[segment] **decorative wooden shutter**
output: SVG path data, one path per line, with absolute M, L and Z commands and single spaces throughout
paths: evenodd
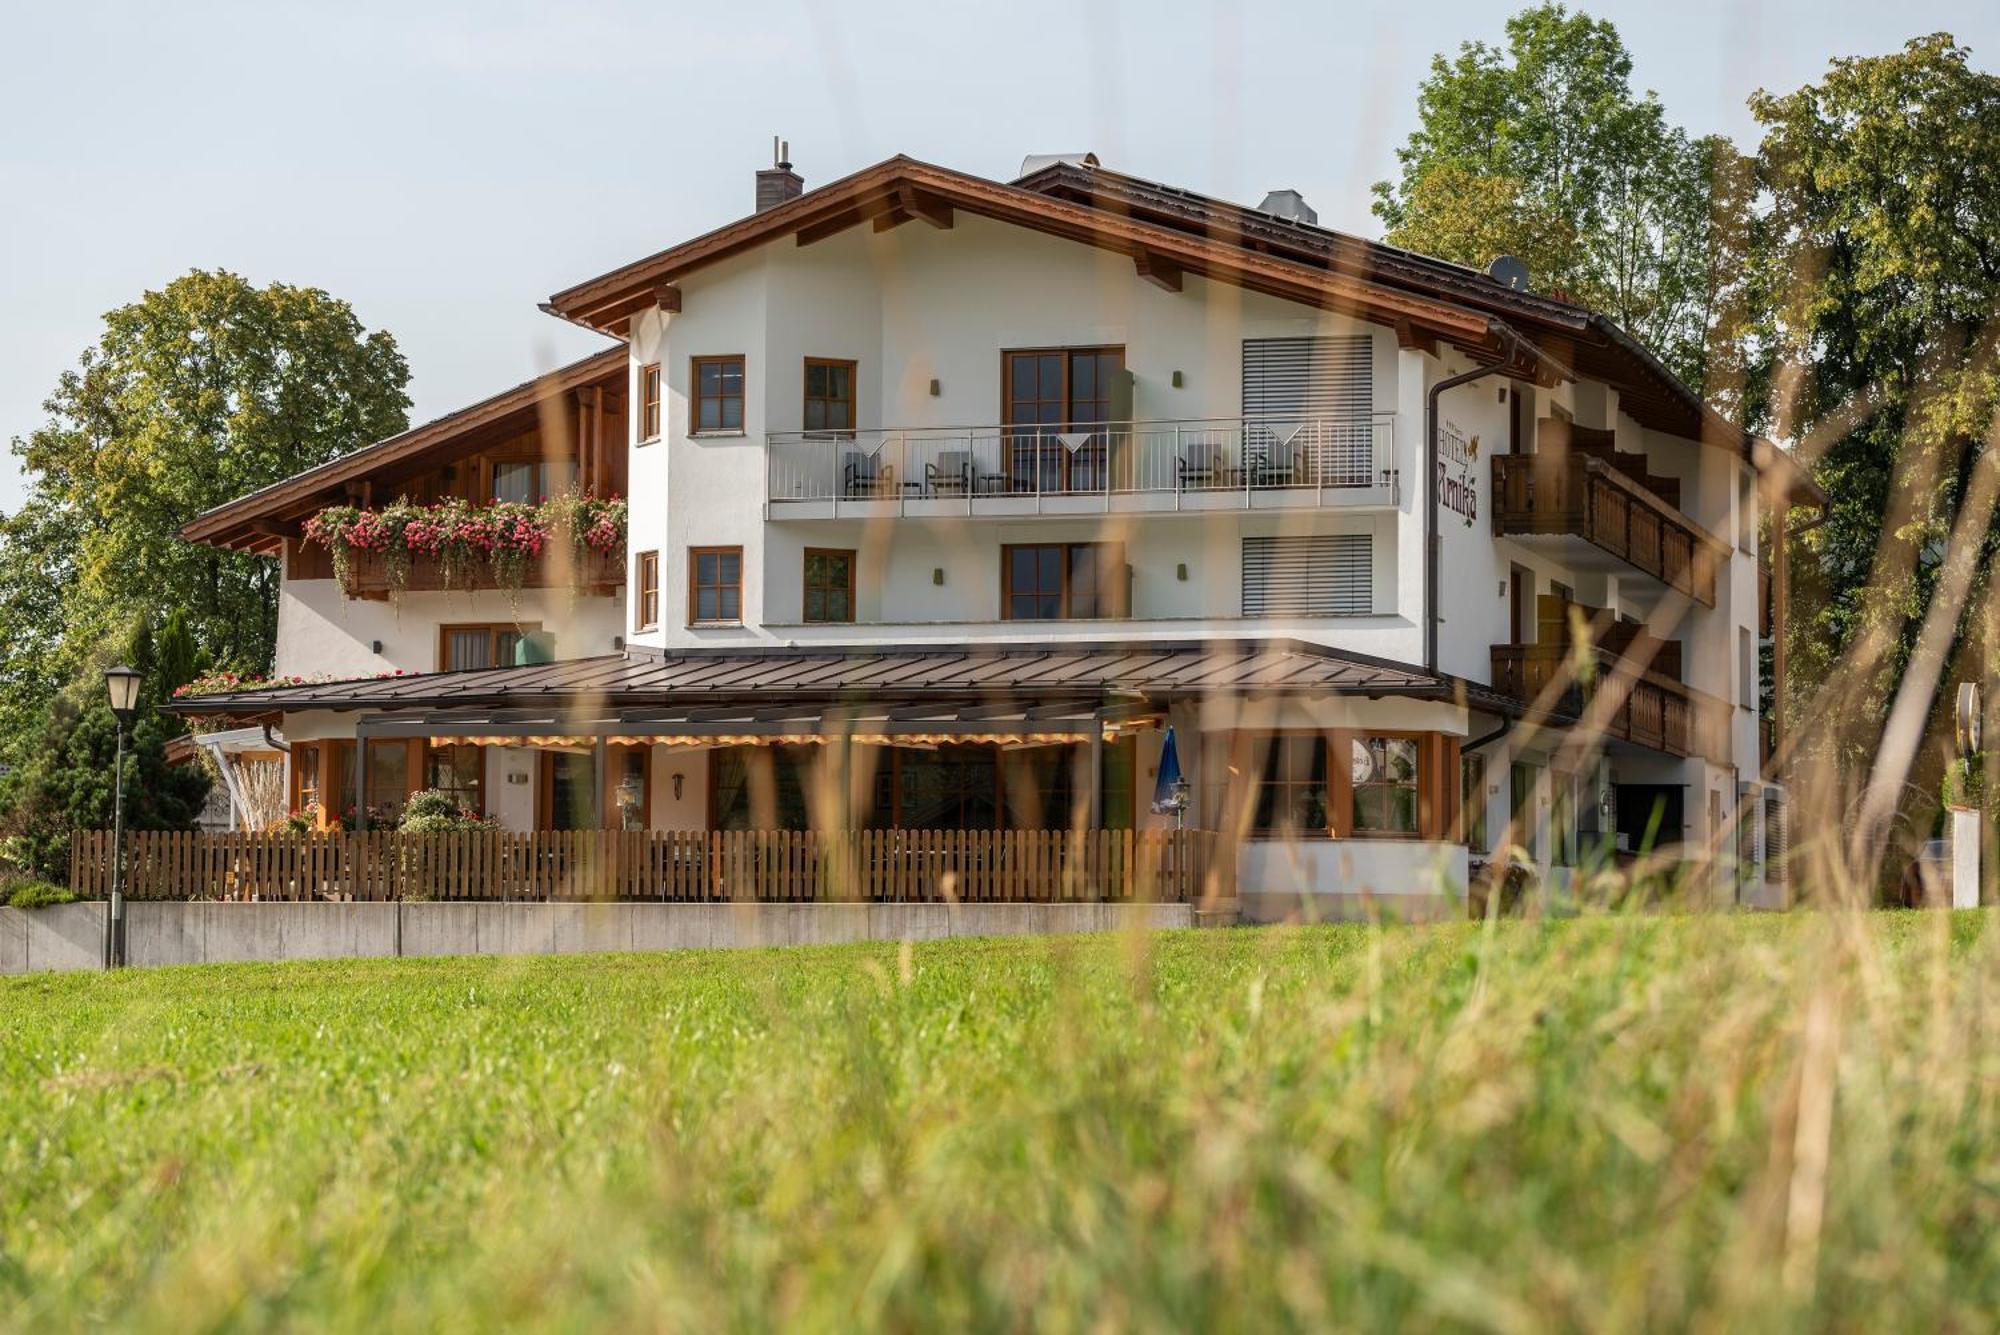
M 1243 538 L 1242 543 L 1242 615 L 1247 616 L 1320 616 L 1363 615 L 1372 611 L 1372 536 L 1366 533 Z

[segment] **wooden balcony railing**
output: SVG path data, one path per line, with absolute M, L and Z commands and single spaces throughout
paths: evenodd
M 1652 667 L 1635 669 L 1642 656 L 1627 658 L 1602 645 L 1593 649 L 1594 681 L 1587 685 L 1575 680 L 1575 655 L 1561 644 L 1492 645 L 1492 684 L 1496 690 L 1524 702 L 1541 702 L 1583 719 L 1597 690 L 1619 689 L 1613 677 L 1629 673 L 1629 690 L 1608 717 L 1598 722 L 1603 735 L 1677 756 L 1718 756 L 1703 696 L 1664 672 L 1657 656 Z M 1544 699 L 1552 683 L 1560 683 L 1552 698 Z M 1654 640 L 1653 644 L 1663 651 L 1669 647 Z M 1678 646 L 1672 646 L 1677 666 Z
M 134 900 L 365 900 L 651 902 L 1192 902 L 1235 896 L 1235 855 L 1231 842 L 1212 831 L 1003 831 L 874 830 L 819 832 L 771 831 L 484 831 L 408 836 L 392 832 L 266 833 L 141 832 L 127 835 L 126 895 Z M 112 835 L 87 830 L 73 835 L 69 885 L 84 898 L 105 899 L 111 886 Z
M 1551 459 L 1531 454 L 1502 454 L 1493 456 L 1494 514 L 1495 532 L 1510 535 L 1575 535 L 1706 606 L 1715 606 L 1717 573 L 1726 561 L 1730 549 L 1666 500 L 1599 457 L 1573 453 Z
M 575 587 L 579 592 L 599 596 L 615 594 L 625 583 L 625 552 L 588 550 L 580 557 L 566 548 L 527 560 L 522 570 L 521 588 Z M 436 559 L 420 555 L 413 558 L 402 589 L 412 592 L 444 590 L 482 591 L 500 588 L 487 561 L 477 560 L 462 575 L 448 583 L 444 569 Z M 378 552 L 357 553 L 343 592 L 352 599 L 387 600 L 395 590 L 385 561 Z

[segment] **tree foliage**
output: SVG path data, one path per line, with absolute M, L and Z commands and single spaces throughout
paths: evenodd
M 95 646 L 121 638 L 128 625 L 161 625 L 177 610 L 197 660 L 217 668 L 264 671 L 274 643 L 278 574 L 270 560 L 192 545 L 176 536 L 180 527 L 202 511 L 401 430 L 407 424 L 407 367 L 390 334 L 365 330 L 348 305 L 317 289 L 274 284 L 259 289 L 233 273 L 193 271 L 107 315 L 100 338 L 58 382 L 46 405 L 47 423 L 12 446 L 29 479 L 27 502 L 0 523 L 0 621 L 10 648 L 0 676 L 0 721 L 13 739 L 28 735 L 54 693 L 79 673 Z
M 1822 81 L 1783 96 L 1759 93 L 1750 104 L 1765 133 L 1758 158 L 1767 207 L 1759 249 L 1771 306 L 1761 326 L 1749 331 L 1763 386 L 1759 415 L 1783 436 L 1809 441 L 1816 474 L 1830 496 L 1827 522 L 1799 544 L 1809 618 L 1796 625 L 1794 656 L 1806 683 L 1826 677 L 1841 652 L 1870 631 L 1900 645 L 1925 607 L 1974 461 L 1986 450 L 2000 395 L 2000 78 L 1972 69 L 1967 49 L 1936 33 L 1887 56 L 1836 60 Z
M 1419 94 L 1420 125 L 1398 152 L 1400 176 L 1375 185 L 1376 210 L 1392 244 L 1481 268 L 1503 252 L 1524 260 L 1537 288 L 1603 311 L 1658 352 L 1666 363 L 1694 386 L 1704 383 L 1712 343 L 1736 277 L 1729 244 L 1739 233 L 1731 209 L 1745 198 L 1746 166 L 1726 139 L 1693 139 L 1668 123 L 1656 96 L 1632 94 L 1630 56 L 1613 25 L 1550 3 L 1524 10 L 1507 21 L 1505 49 L 1468 41 L 1453 60 L 1437 56 Z

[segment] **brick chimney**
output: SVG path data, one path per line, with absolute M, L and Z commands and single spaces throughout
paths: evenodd
M 756 172 L 755 210 L 760 213 L 799 196 L 804 188 L 803 178 L 793 171 L 789 156 L 789 143 L 773 137 L 773 167 Z

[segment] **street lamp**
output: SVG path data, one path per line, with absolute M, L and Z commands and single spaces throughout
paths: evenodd
M 123 895 L 125 859 L 123 836 L 123 767 L 126 731 L 137 715 L 142 673 L 128 666 L 118 665 L 106 670 L 105 679 L 110 706 L 117 723 L 116 760 L 114 774 L 114 830 L 113 871 L 109 910 L 106 922 L 105 967 L 121 967 L 125 961 L 124 900 Z

